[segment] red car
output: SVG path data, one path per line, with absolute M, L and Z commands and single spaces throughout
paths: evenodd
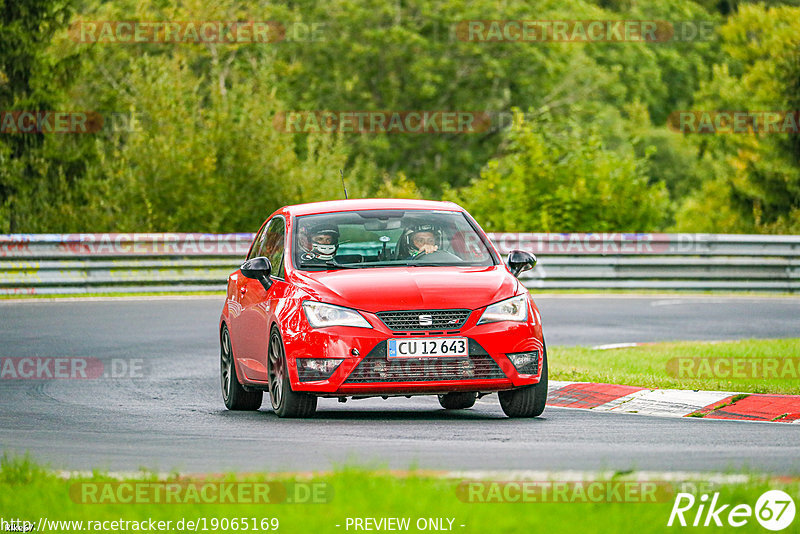
M 261 227 L 241 268 L 230 275 L 220 323 L 222 394 L 228 410 L 258 410 L 264 393 L 268 390 L 273 410 L 281 417 L 309 417 L 316 411 L 317 397 L 349 398 L 436 395 L 444 409 L 464 409 L 473 406 L 477 398 L 497 391 L 503 411 L 510 417 L 535 417 L 543 412 L 547 396 L 547 359 L 539 312 L 528 291 L 514 276 L 536 265 L 536 257 L 524 251 L 512 251 L 505 265 L 484 232 L 465 210 L 454 203 L 411 200 L 367 199 L 312 203 L 285 207 L 275 212 Z

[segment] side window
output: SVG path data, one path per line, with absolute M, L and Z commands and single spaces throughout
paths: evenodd
M 253 242 L 252 248 L 246 259 L 248 260 L 259 256 L 259 253 L 262 247 L 263 242 L 264 234 L 269 224 L 265 224 L 259 231 L 255 238 Z
M 284 251 L 285 224 L 283 219 L 278 216 L 271 220 L 266 229 L 263 240 L 258 255 L 266 257 L 270 260 L 273 268 L 274 276 L 281 278 L 284 276 L 283 256 Z

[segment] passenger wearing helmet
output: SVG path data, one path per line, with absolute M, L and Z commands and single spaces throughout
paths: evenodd
M 329 261 L 333 259 L 339 247 L 339 232 L 336 225 L 322 223 L 315 226 L 301 228 L 300 233 L 300 245 L 304 252 L 301 257 L 305 260 L 316 260 Z
M 402 259 L 414 258 L 423 254 L 430 254 L 439 250 L 442 245 L 442 231 L 437 226 L 430 224 L 419 224 L 405 230 L 401 236 L 398 248 L 398 257 Z

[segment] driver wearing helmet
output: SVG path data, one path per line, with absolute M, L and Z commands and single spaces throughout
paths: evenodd
M 339 232 L 336 225 L 325 223 L 321 223 L 317 225 L 301 228 L 300 232 L 299 241 L 301 247 L 304 252 L 301 257 L 305 260 L 316 260 L 329 261 L 333 259 L 339 247 Z
M 423 254 L 430 254 L 439 250 L 442 244 L 442 231 L 436 226 L 432 224 L 418 224 L 404 231 L 401 236 L 398 250 L 400 258 L 404 259 L 413 258 Z

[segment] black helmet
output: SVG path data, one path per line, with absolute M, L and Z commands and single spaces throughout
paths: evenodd
M 413 237 L 420 232 L 428 232 L 432 234 L 434 238 L 436 247 L 441 249 L 443 241 L 443 231 L 436 225 L 428 223 L 414 225 L 406 229 L 401 236 L 399 244 L 399 251 L 401 256 L 406 257 L 412 257 L 417 256 L 420 252 L 418 248 L 414 245 Z

